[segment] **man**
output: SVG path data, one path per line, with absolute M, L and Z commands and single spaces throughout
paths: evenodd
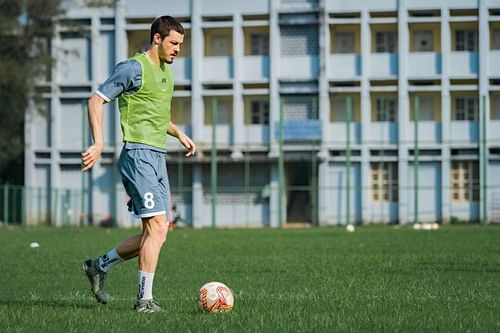
M 81 265 L 91 284 L 91 290 L 99 303 L 106 304 L 109 296 L 104 289 L 104 280 L 109 269 L 121 262 L 137 257 L 139 261 L 139 282 L 137 298 L 134 309 L 139 312 L 156 312 L 161 310 L 157 302 L 153 301 L 152 289 L 154 276 L 161 248 L 165 240 L 168 229 L 169 185 L 166 168 L 166 134 L 176 137 L 187 150 L 186 156 L 194 156 L 196 149 L 194 142 L 170 120 L 170 109 L 173 92 L 173 76 L 169 66 L 177 55 L 184 38 L 184 29 L 177 20 L 169 16 L 161 16 L 152 23 L 150 34 L 151 44 L 148 50 L 116 65 L 114 72 L 89 99 L 88 104 L 89 121 L 94 143 L 82 154 L 83 172 L 91 169 L 100 157 L 104 146 L 103 131 L 103 104 L 117 98 L 119 102 L 120 118 L 124 144 L 118 164 L 124 186 L 131 199 L 128 204 L 130 210 L 142 219 L 142 232 L 123 241 L 110 251 L 96 259 L 88 259 Z

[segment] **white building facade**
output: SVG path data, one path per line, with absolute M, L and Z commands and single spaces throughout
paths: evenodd
M 128 226 L 137 224 L 126 212 L 126 200 L 116 163 L 122 146 L 118 109 L 113 103 L 105 107 L 105 149 L 99 164 L 87 175 L 80 172 L 80 153 L 90 143 L 85 106 L 86 99 L 111 74 L 114 65 L 148 46 L 150 24 L 157 15 L 172 15 L 182 22 L 186 32 L 182 53 L 171 66 L 177 81 L 171 116 L 197 143 L 200 153 L 194 159 L 184 159 L 180 145 L 169 138 L 168 167 L 174 202 L 187 223 L 195 227 L 222 226 L 281 226 L 286 224 L 337 225 L 348 223 L 411 223 L 417 221 L 500 221 L 500 0 L 252 0 L 115 1 L 112 7 L 89 8 L 76 1 L 65 1 L 67 16 L 51 45 L 57 62 L 47 83 L 40 85 L 49 111 L 47 117 L 30 110 L 26 119 L 26 186 L 45 190 L 27 202 L 38 202 L 47 221 L 57 225 L 82 221 Z M 28 222 L 41 214 L 28 211 Z

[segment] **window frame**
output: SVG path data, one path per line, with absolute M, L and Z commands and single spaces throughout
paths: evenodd
M 376 31 L 375 34 L 375 53 L 398 53 L 398 31 Z
M 461 51 L 478 52 L 479 46 L 479 38 L 477 29 L 455 29 L 455 51 Z

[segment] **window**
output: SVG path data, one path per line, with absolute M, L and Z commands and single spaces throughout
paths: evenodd
M 417 52 L 426 52 L 433 51 L 433 33 L 430 29 L 429 31 L 415 31 L 414 34 L 414 50 Z
M 376 103 L 376 122 L 395 122 L 397 113 L 397 100 L 394 98 L 377 98 Z
M 191 121 L 190 98 L 179 97 L 172 100 L 171 115 L 171 120 L 176 124 L 180 125 L 189 124 Z
M 218 124 L 231 124 L 232 120 L 231 113 L 231 101 L 225 100 L 220 100 L 218 101 L 218 105 L 217 116 Z
M 217 125 L 232 125 L 232 100 L 224 98 L 225 99 L 217 99 Z M 211 99 L 206 99 L 204 123 L 207 125 L 211 125 L 212 123 L 213 117 L 212 103 Z
M 479 101 L 477 97 L 457 97 L 455 100 L 455 120 L 460 121 L 478 121 Z
M 335 49 L 336 53 L 353 53 L 355 52 L 354 47 L 354 41 L 355 37 L 353 32 L 339 32 L 335 33 Z
M 452 191 L 451 193 L 452 197 L 452 201 L 459 202 L 479 201 L 479 163 L 476 161 L 452 161 L 451 179 Z
M 494 120 L 500 120 L 500 96 L 497 96 L 493 98 L 492 103 L 492 112 L 491 119 Z
M 229 37 L 226 35 L 213 35 L 211 39 L 212 52 L 211 56 L 230 56 L 231 53 L 229 49 Z
M 375 38 L 376 44 L 376 53 L 396 53 L 397 51 L 397 32 L 395 31 L 385 31 L 383 32 L 376 32 Z
M 337 96 L 333 98 L 331 117 L 331 121 L 336 122 L 345 122 L 347 119 L 346 104 L 346 100 L 348 96 Z M 354 106 L 356 97 L 351 97 L 351 121 L 354 122 L 356 121 L 357 115 L 355 115 L 355 110 Z
M 371 185 L 372 200 L 375 202 L 398 202 L 398 188 L 397 184 L 398 180 L 397 162 L 372 162 L 371 165 Z
M 269 55 L 269 36 L 266 34 L 251 34 L 250 36 L 251 50 L 251 55 Z
M 251 104 L 251 124 L 269 124 L 269 102 L 265 101 L 252 101 Z
M 419 100 L 419 121 L 433 121 L 434 119 L 434 98 L 432 97 L 420 97 Z M 412 121 L 414 121 L 415 117 L 413 113 L 411 116 Z M 412 107 L 414 108 L 413 101 L 412 102 Z M 413 112 L 415 112 L 416 111 L 412 108 Z
M 455 34 L 455 38 L 456 44 L 455 46 L 457 51 L 477 51 L 478 49 L 478 31 L 476 30 L 456 30 Z
M 492 31 L 492 36 L 491 34 L 492 40 L 491 50 L 492 49 L 499 50 L 500 48 L 500 29 L 496 29 Z

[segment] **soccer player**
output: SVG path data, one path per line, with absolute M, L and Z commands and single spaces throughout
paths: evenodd
M 137 300 L 134 306 L 134 310 L 147 313 L 161 311 L 160 306 L 153 299 L 152 289 L 154 276 L 161 248 L 166 239 L 168 228 L 168 211 L 170 206 L 169 187 L 166 166 L 166 134 L 174 136 L 187 149 L 186 157 L 195 155 L 196 147 L 192 140 L 170 120 L 170 109 L 174 85 L 172 72 L 168 64 L 172 63 L 180 50 L 184 37 L 184 28 L 174 17 L 163 16 L 156 19 L 152 24 L 150 32 L 151 44 L 148 50 L 116 65 L 113 73 L 88 100 L 88 112 L 93 144 L 82 154 L 83 172 L 91 169 L 100 157 L 104 146 L 103 129 L 103 104 L 118 98 L 124 145 L 119 160 L 118 165 L 124 186 L 131 199 L 128 204 L 130 211 L 142 219 L 142 232 L 122 241 L 114 248 L 96 259 L 88 259 L 81 265 L 90 282 L 92 292 L 99 303 L 106 304 L 109 296 L 104 289 L 104 280 L 109 269 L 124 261 L 138 257 L 139 272 Z

